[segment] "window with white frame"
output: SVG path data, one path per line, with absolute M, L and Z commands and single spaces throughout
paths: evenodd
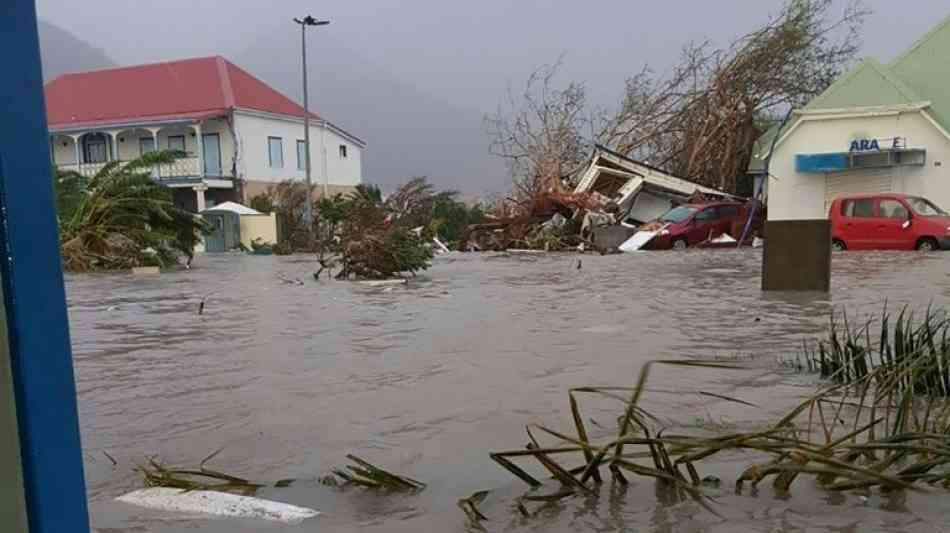
M 347 158 L 347 146 L 342 144 L 340 145 L 339 146 L 339 154 L 340 158 Z
M 297 140 L 296 149 L 297 147 L 297 170 L 306 170 L 306 142 L 303 140 Z
M 269 165 L 270 168 L 283 168 L 282 138 L 276 137 L 268 137 L 268 143 Z

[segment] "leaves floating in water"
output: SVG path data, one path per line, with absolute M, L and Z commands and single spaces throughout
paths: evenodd
M 376 466 L 354 455 L 350 454 L 346 457 L 356 465 L 346 465 L 346 469 L 334 469 L 333 473 L 346 483 L 373 489 L 385 489 L 401 491 L 418 491 L 425 488 L 426 484 L 408 477 L 392 473 Z
M 478 505 L 482 503 L 491 491 L 477 491 L 467 498 L 458 500 L 457 504 L 467 516 L 471 525 L 477 525 L 482 521 L 489 520 L 478 508 Z
M 231 493 L 243 495 L 254 495 L 261 485 L 236 476 L 208 469 L 204 466 L 211 459 L 220 453 L 220 449 L 201 461 L 198 470 L 169 468 L 154 458 L 149 458 L 146 465 L 139 466 L 135 469 L 142 474 L 146 487 L 159 487 L 183 489 L 189 491 L 205 490 Z

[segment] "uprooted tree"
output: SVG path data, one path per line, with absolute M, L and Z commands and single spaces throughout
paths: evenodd
M 413 273 L 427 268 L 433 256 L 431 245 L 433 237 L 447 243 L 458 242 L 463 227 L 481 221 L 482 213 L 478 206 L 470 207 L 458 200 L 456 191 L 438 191 L 422 176 L 410 180 L 386 198 L 377 186 L 360 184 L 348 195 L 339 194 L 313 200 L 314 223 L 308 228 L 303 215 L 308 196 L 307 186 L 299 182 L 288 181 L 273 186 L 264 194 L 252 199 L 251 206 L 259 210 L 276 212 L 282 224 L 282 243 L 277 251 L 283 253 L 303 252 L 319 254 L 322 270 L 338 268 L 336 278 L 386 278 L 402 273 Z
M 491 152 L 508 160 L 514 181 L 513 203 L 571 183 L 593 143 L 606 145 L 625 155 L 650 162 L 672 174 L 735 193 L 738 177 L 745 174 L 756 139 L 790 108 L 802 106 L 825 89 L 850 65 L 859 50 L 861 26 L 868 11 L 859 0 L 853 0 L 839 16 L 832 12 L 833 0 L 788 0 L 777 15 L 722 49 L 708 42 L 686 44 L 680 62 L 664 76 L 656 76 L 648 67 L 627 79 L 625 94 L 617 110 L 591 110 L 586 101 L 583 86 L 573 81 L 560 90 L 553 83 L 557 67 L 543 67 L 530 77 L 521 100 L 511 98 L 509 108 L 487 119 L 487 129 L 492 139 Z
M 850 65 L 860 48 L 860 31 L 868 11 L 859 0 L 853 0 L 839 17 L 832 14 L 833 0 L 791 0 L 785 4 L 781 12 L 760 27 L 738 39 L 725 49 L 715 49 L 709 43 L 691 44 L 684 48 L 682 62 L 666 80 L 654 80 L 646 71 L 628 80 L 626 95 L 620 110 L 608 123 L 603 139 L 623 153 L 645 157 L 671 173 L 731 192 L 735 191 L 737 177 L 746 173 L 756 139 L 789 109 L 802 106 L 822 92 Z
M 491 139 L 490 152 L 504 159 L 514 180 L 512 193 L 508 200 L 517 204 L 527 205 L 534 201 L 539 192 L 565 192 L 564 185 L 585 164 L 592 143 L 583 131 L 590 125 L 590 118 L 587 114 L 586 94 L 583 85 L 572 81 L 565 89 L 558 89 L 554 85 L 560 62 L 537 69 L 530 77 L 520 98 L 510 93 L 506 110 L 500 109 L 495 115 L 486 118 L 486 126 Z
M 339 254 L 339 263 L 341 268 L 336 277 L 341 280 L 351 277 L 375 279 L 388 278 L 400 273 L 414 273 L 428 268 L 434 253 L 414 225 L 423 214 L 416 210 L 426 200 L 416 195 L 403 197 L 404 203 L 397 204 L 383 199 L 378 188 L 360 184 L 349 199 L 345 211 L 346 215 L 340 223 L 336 250 Z
M 554 86 L 560 62 L 543 67 L 532 73 L 520 97 L 510 93 L 506 108 L 485 119 L 486 127 L 492 140 L 489 152 L 504 159 L 513 178 L 511 194 L 497 200 L 492 207 L 492 219 L 469 226 L 461 238 L 460 249 L 506 249 L 510 247 L 522 247 L 555 250 L 578 244 L 570 235 L 577 234 L 562 223 L 539 226 L 557 215 L 569 217 L 574 209 L 594 207 L 589 195 L 573 195 L 570 189 L 571 181 L 586 162 L 593 144 L 583 131 L 593 123 L 587 112 L 586 94 L 582 84 L 572 82 L 563 90 Z

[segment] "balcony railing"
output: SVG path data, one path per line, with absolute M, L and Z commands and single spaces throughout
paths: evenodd
M 165 179 L 195 177 L 200 177 L 204 173 L 200 172 L 199 161 L 198 157 L 185 157 L 177 159 L 170 163 L 160 164 L 153 167 L 152 174 L 155 179 Z M 86 177 L 92 177 L 109 163 L 105 162 L 104 163 L 64 164 L 57 165 L 59 169 L 67 171 L 75 171 Z M 129 162 L 122 162 L 123 165 Z

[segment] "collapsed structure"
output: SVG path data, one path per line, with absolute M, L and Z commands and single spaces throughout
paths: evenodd
M 676 177 L 646 163 L 628 158 L 603 146 L 597 145 L 588 166 L 575 190 L 575 194 L 591 193 L 606 206 L 615 205 L 614 211 L 618 216 L 617 221 L 633 226 L 638 226 L 653 221 L 672 207 L 700 197 L 709 200 L 739 199 L 737 197 L 716 189 L 704 186 L 688 180 Z
M 724 200 L 745 201 L 731 194 L 671 175 L 647 163 L 635 160 L 600 145 L 596 145 L 587 166 L 578 175 L 577 184 L 573 191 L 565 190 L 557 183 L 537 192 L 531 202 L 508 216 L 494 218 L 486 223 L 470 226 L 463 237 L 460 250 L 502 250 L 512 248 L 562 249 L 589 245 L 602 251 L 612 250 L 634 233 L 638 227 L 655 220 L 672 208 L 680 204 Z

